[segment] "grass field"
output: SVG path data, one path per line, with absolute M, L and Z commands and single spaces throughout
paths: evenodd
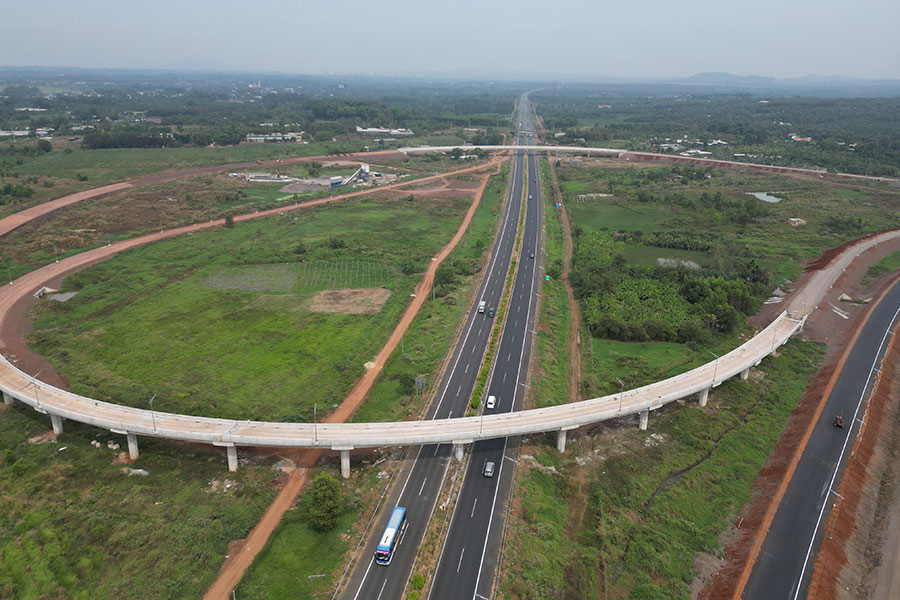
M 338 580 L 346 553 L 359 538 L 357 532 L 349 532 L 349 528 L 370 514 L 373 504 L 372 491 L 379 492 L 385 480 L 377 477 L 379 469 L 387 469 L 386 465 L 361 465 L 354 457 L 351 482 L 344 485 L 347 510 L 342 514 L 339 525 L 332 532 L 324 533 L 313 530 L 307 521 L 305 499 L 302 495 L 296 509 L 289 511 L 245 576 L 237 590 L 237 598 L 293 598 L 308 593 L 308 574 L 324 574 L 323 578 L 316 580 L 314 590 L 324 598 L 331 593 Z M 474 278 L 460 275 L 455 284 L 434 302 L 426 302 L 411 325 L 403 345 L 392 354 L 368 398 L 352 417 L 356 422 L 408 419 L 420 410 L 422 402 L 417 393 L 407 387 L 411 378 L 420 375 L 425 377 L 429 390 L 434 386 L 439 367 L 465 311 L 470 309 Z M 448 260 L 457 265 L 480 262 L 496 228 L 509 170 L 505 167 L 500 175 L 492 177 L 468 230 Z
M 607 229 L 613 231 L 623 230 L 627 231 L 640 230 L 648 231 L 665 222 L 667 218 L 667 211 L 660 207 L 639 205 L 619 199 L 612 198 L 585 202 L 568 202 L 568 206 L 576 224 L 585 230 L 596 230 Z
M 545 246 L 544 265 L 551 276 L 549 281 L 543 282 L 533 373 L 529 401 L 534 407 L 550 406 L 572 401 L 569 395 L 568 363 L 572 359 L 568 355 L 569 329 L 569 307 L 565 288 L 560 276 L 564 247 L 564 234 L 558 213 L 559 209 L 554 207 L 553 195 L 549 192 L 550 176 L 546 160 L 540 160 L 544 202 Z
M 107 440 L 126 446 L 123 437 L 69 421 L 56 442 L 30 443 L 29 439 L 48 432 L 49 420 L 27 407 L 0 407 L 0 496 L 2 500 L 2 526 L 0 530 L 0 598 L 29 598 L 117 599 L 130 597 L 194 599 L 201 597 L 216 575 L 226 553 L 227 543 L 245 536 L 273 497 L 282 475 L 267 465 L 272 462 L 256 460 L 257 466 L 244 463 L 237 473 L 228 473 L 223 452 L 215 448 L 141 439 L 141 457 L 134 465 L 121 464 L 116 461 L 117 451 L 107 448 Z M 147 474 L 128 476 L 126 468 L 142 469 Z M 92 439 L 101 442 L 99 449 L 91 445 Z
M 508 162 L 499 174 L 491 178 L 469 228 L 445 263 L 456 271 L 455 283 L 447 289 L 441 289 L 436 302 L 426 302 L 408 330 L 401 347 L 394 351 L 365 403 L 353 414 L 353 420 L 359 422 L 391 420 L 400 420 L 418 413 L 420 405 L 416 392 L 407 388 L 411 377 L 424 376 L 429 390 L 435 385 L 439 367 L 467 311 L 472 308 L 474 275 L 483 268 L 484 253 L 490 246 L 497 226 L 508 178 Z
M 536 436 L 534 445 L 525 444 L 515 493 L 518 503 L 507 539 L 501 588 L 503 597 L 523 600 L 586 597 L 649 599 L 688 598 L 694 559 L 700 551 L 716 556 L 720 551 L 719 536 L 749 497 L 753 481 L 822 358 L 823 348 L 813 343 L 790 342 L 777 357 L 767 359 L 747 382 L 732 379 L 712 392 L 708 408 L 672 406 L 652 413 L 649 432 L 641 432 L 631 423 L 601 425 L 576 441 L 563 456 L 554 451 L 550 437 Z
M 321 415 L 340 402 L 387 337 L 409 300 L 409 295 L 428 262 L 457 228 L 469 201 L 460 199 L 392 200 L 370 198 L 222 228 L 137 249 L 68 278 L 63 288 L 81 291 L 68 303 L 44 302 L 37 307 L 31 343 L 58 368 L 76 392 L 142 408 L 151 394 L 158 394 L 155 406 L 161 410 L 233 418 L 297 421 L 310 420 L 315 403 Z M 392 293 L 378 314 L 311 313 L 303 308 L 314 290 L 374 283 Z

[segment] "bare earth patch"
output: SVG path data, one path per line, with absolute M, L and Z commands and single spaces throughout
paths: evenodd
M 383 288 L 364 288 L 360 289 L 350 289 L 328 290 L 317 292 L 313 297 L 308 309 L 312 312 L 318 312 L 352 314 L 374 314 L 378 313 L 391 294 L 390 290 Z

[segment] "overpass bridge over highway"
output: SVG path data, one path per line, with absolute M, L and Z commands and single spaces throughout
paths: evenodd
M 477 440 L 553 431 L 557 431 L 558 449 L 564 451 L 567 430 L 631 414 L 640 414 L 640 427 L 646 428 L 650 412 L 679 399 L 698 394 L 701 405 L 705 404 L 710 389 L 737 375 L 746 380 L 750 370 L 787 341 L 796 333 L 846 267 L 860 254 L 878 244 L 899 237 L 900 231 L 894 230 L 871 236 L 847 247 L 825 267 L 813 274 L 804 286 L 793 294 L 787 309 L 768 326 L 736 349 L 705 365 L 662 381 L 616 394 L 552 407 L 510 413 L 434 421 L 413 421 L 370 423 L 293 423 L 222 419 L 153 411 L 114 404 L 78 395 L 43 382 L 17 368 L 6 356 L 0 356 L 0 390 L 6 403 L 21 402 L 50 417 L 54 431 L 62 432 L 64 418 L 82 422 L 126 436 L 130 455 L 138 457 L 138 435 L 211 444 L 227 448 L 229 470 L 237 469 L 237 446 L 268 446 L 302 448 L 326 448 L 341 452 L 343 474 L 349 476 L 349 451 L 355 448 L 450 443 L 454 443 L 456 455 L 461 458 L 464 446 Z M 7 318 L 7 311 L 18 299 L 38 291 L 48 282 L 39 268 L 0 290 L 0 320 Z

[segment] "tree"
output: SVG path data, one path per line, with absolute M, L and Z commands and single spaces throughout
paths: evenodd
M 233 215 L 229 214 L 225 216 L 224 226 L 227 228 L 232 228 L 234 225 L 234 219 Z
M 37 148 L 46 153 L 50 152 L 52 149 L 51 142 L 45 139 L 40 139 L 37 143 Z
M 309 517 L 313 526 L 321 531 L 329 531 L 335 527 L 340 514 L 341 494 L 341 483 L 331 475 L 323 472 L 314 479 L 310 487 L 309 494 L 310 500 Z
M 451 268 L 445 265 L 442 265 L 436 270 L 435 275 L 434 284 L 441 287 L 452 284 L 455 278 L 453 271 Z
M 321 174 L 322 168 L 322 163 L 315 161 L 311 161 L 308 165 L 308 172 L 310 177 L 315 177 Z
M 463 154 L 463 150 L 458 147 L 456 147 L 451 150 L 451 158 L 455 159 L 459 159 Z

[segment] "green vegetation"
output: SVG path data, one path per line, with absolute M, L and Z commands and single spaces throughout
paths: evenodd
M 322 415 L 338 404 L 383 343 L 409 301 L 409 295 L 430 259 L 455 231 L 469 202 L 457 199 L 395 200 L 369 198 L 235 225 L 139 248 L 65 279 L 64 288 L 79 293 L 66 303 L 42 302 L 35 311 L 35 328 L 29 341 L 65 375 L 75 392 L 142 408 L 153 393 L 158 394 L 156 405 L 160 410 L 245 419 L 310 421 L 316 402 Z M 339 299 L 328 297 L 317 310 L 335 310 L 343 312 L 313 312 L 314 291 L 359 284 L 377 284 L 374 293 L 335 307 Z M 302 256 L 295 253 L 301 239 L 306 249 Z M 339 231 L 343 244 L 334 244 L 334 233 Z
M 314 478 L 307 491 L 309 504 L 308 511 L 309 520 L 313 527 L 324 532 L 335 528 L 341 513 L 341 482 L 330 474 L 322 471 Z
M 561 144 L 628 148 L 647 151 L 676 152 L 693 149 L 710 152 L 712 158 L 758 162 L 785 166 L 825 168 L 829 170 L 873 175 L 896 176 L 900 173 L 900 119 L 900 103 L 896 97 L 876 98 L 835 98 L 787 97 L 786 92 L 772 96 L 772 90 L 713 91 L 709 88 L 695 88 L 689 93 L 673 96 L 670 89 L 664 90 L 650 86 L 640 90 L 641 100 L 626 90 L 576 84 L 565 91 L 539 91 L 532 95 L 547 129 L 565 134 L 553 140 Z M 790 135 L 813 138 L 811 142 L 794 141 Z M 601 96 L 605 105 L 597 106 Z
M 563 282 L 560 277 L 562 267 L 564 247 L 563 231 L 558 211 L 554 206 L 553 196 L 549 191 L 550 175 L 547 160 L 541 160 L 544 207 L 544 263 L 551 280 L 542 282 L 542 293 L 536 342 L 535 367 L 532 371 L 530 401 L 536 407 L 552 406 L 574 400 L 569 395 L 569 321 L 570 317 L 568 300 Z
M 409 328 L 402 345 L 390 357 L 367 400 L 353 415 L 353 421 L 364 422 L 403 419 L 417 413 L 420 408 L 417 392 L 414 387 L 415 376 L 424 376 L 429 387 L 433 387 L 446 352 L 472 303 L 474 277 L 484 266 L 484 252 L 490 245 L 495 232 L 507 184 L 509 166 L 507 162 L 499 174 L 491 177 L 470 225 L 460 242 L 444 263 L 452 276 L 452 282 L 435 289 L 436 301 L 425 303 Z
M 868 269 L 866 276 L 870 278 L 875 278 L 889 272 L 900 268 L 900 252 L 896 252 L 882 259 L 877 263 Z
M 675 406 L 652 413 L 649 434 L 630 427 L 621 431 L 602 426 L 606 434 L 581 437 L 564 456 L 547 446 L 523 447 L 523 454 L 533 450 L 535 461 L 522 456 L 526 467 L 520 471 L 516 493 L 521 508 L 515 512 L 503 562 L 507 567 L 500 585 L 505 597 L 548 599 L 578 597 L 632 598 L 688 598 L 695 556 L 701 552 L 719 555 L 720 535 L 750 496 L 751 486 L 792 411 L 822 359 L 823 349 L 820 345 L 794 341 L 785 346 L 778 357 L 765 360 L 749 381 L 730 380 L 712 392 L 709 409 Z
M 273 497 L 282 475 L 255 459 L 235 473 L 227 473 L 223 451 L 211 447 L 180 444 L 141 438 L 141 458 L 134 464 L 121 464 L 107 442 L 125 445 L 124 437 L 67 421 L 65 432 L 54 442 L 41 437 L 50 428 L 46 417 L 28 408 L 0 407 L 0 493 L 4 526 L 0 530 L 0 598 L 28 598 L 118 599 L 133 596 L 138 589 L 142 598 L 199 598 L 215 578 L 230 541 L 244 537 Z M 129 468 L 145 471 L 129 475 Z
M 337 490 L 344 497 L 334 514 L 334 525 L 328 529 L 317 528 L 315 519 L 316 503 L 311 488 L 302 493 L 292 509 L 286 512 L 264 548 L 249 567 L 236 590 L 236 598 L 277 599 L 316 597 L 325 598 L 337 584 L 346 555 L 361 535 L 361 526 L 372 511 L 385 484 L 379 477 L 380 468 L 367 461 L 355 464 L 351 481 L 337 480 L 335 471 L 327 467 L 318 467 L 314 482 L 324 477 L 337 484 Z

